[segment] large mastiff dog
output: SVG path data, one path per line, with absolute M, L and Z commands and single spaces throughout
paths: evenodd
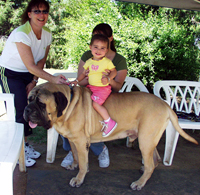
M 198 142 L 183 131 L 179 126 L 177 117 L 173 110 L 163 101 L 154 95 L 143 92 L 117 93 L 111 94 L 104 104 L 112 118 L 117 121 L 118 125 L 114 132 L 109 136 L 104 138 L 101 131 L 102 127 L 99 121 L 103 121 L 101 117 L 92 107 L 91 92 L 86 87 L 74 87 L 71 89 L 66 85 L 58 85 L 49 83 L 45 83 L 34 88 L 29 95 L 29 105 L 25 108 L 24 115 L 25 120 L 29 122 L 30 126 L 34 127 L 38 125 L 48 129 L 54 126 L 58 133 L 69 139 L 74 157 L 74 163 L 67 169 L 73 169 L 79 166 L 79 171 L 76 177 L 71 179 L 70 184 L 73 187 L 79 187 L 83 182 L 88 169 L 88 154 L 90 143 L 106 141 L 124 138 L 128 136 L 131 142 L 138 138 L 140 148 L 144 162 L 144 172 L 140 179 L 131 184 L 131 188 L 134 190 L 140 190 L 151 176 L 157 163 L 159 156 L 156 150 L 157 145 L 170 120 L 181 136 L 193 143 L 198 144 Z

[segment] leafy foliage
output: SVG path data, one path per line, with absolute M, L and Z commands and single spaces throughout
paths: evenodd
M 163 13 L 163 8 L 161 11 L 157 10 L 158 14 L 152 12 L 148 12 L 148 16 L 145 20 L 141 20 L 140 16 L 136 19 L 134 21 L 130 20 L 126 20 L 120 34 L 121 35 L 120 52 L 126 56 L 128 63 L 129 67 L 128 71 L 131 76 L 136 77 L 142 80 L 148 87 L 150 89 L 154 82 L 160 79 L 167 80 L 197 80 L 199 73 L 199 51 L 197 47 L 194 47 L 194 31 L 189 28 L 183 25 L 179 25 L 175 18 L 169 18 L 169 15 Z M 126 31 L 122 30 L 126 28 Z
M 24 6 L 28 3 L 21 3 L 21 7 L 17 8 L 19 9 L 14 9 L 15 5 L 16 5 L 15 2 L 11 1 L 7 0 L 9 1 L 0 1 L 0 35 L 3 36 L 7 35 L 8 36 L 12 31 L 15 28 L 20 25 L 20 17 L 23 11 Z
M 200 36 L 200 28 L 198 22 L 194 23 L 192 20 L 200 21 L 200 15 L 198 12 L 155 7 L 145 5 L 108 0 L 50 0 L 51 8 L 47 26 L 52 30 L 54 40 L 53 40 L 49 56 L 47 60 L 47 67 L 52 68 L 66 69 L 70 66 L 77 68 L 81 57 L 84 52 L 89 49 L 89 45 L 92 29 L 98 24 L 102 22 L 110 24 L 114 32 L 114 38 L 116 43 L 117 51 L 127 59 L 128 71 L 129 75 L 140 79 L 151 89 L 155 81 L 162 79 L 185 80 L 198 80 L 200 70 L 199 61 L 199 49 L 194 46 L 194 40 L 196 36 Z M 0 1 L 0 35 L 8 35 L 14 28 L 20 24 L 19 17 L 27 2 L 19 1 Z

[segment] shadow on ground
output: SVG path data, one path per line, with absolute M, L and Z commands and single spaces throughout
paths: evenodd
M 160 163 L 145 186 L 141 191 L 132 191 L 130 188 L 130 184 L 142 175 L 138 171 L 141 165 L 141 156 L 137 143 L 134 148 L 127 148 L 125 145 L 125 140 L 119 140 L 105 143 L 109 150 L 111 163 L 109 167 L 105 169 L 99 168 L 97 158 L 90 150 L 89 159 L 90 172 L 86 176 L 84 183 L 80 188 L 73 188 L 69 186 L 69 180 L 77 174 L 78 170 L 72 171 L 66 170 L 60 166 L 60 164 L 67 153 L 62 149 L 61 140 L 59 140 L 55 162 L 51 164 L 46 163 L 46 144 L 33 144 L 36 150 L 40 151 L 42 154 L 41 158 L 37 160 L 36 166 L 27 169 L 27 173 L 20 173 L 17 166 L 14 173 L 14 195 L 69 195 L 94 195 L 92 194 L 101 195 L 127 195 L 132 194 L 147 195 L 179 195 L 177 194 L 186 195 L 192 194 L 199 195 L 200 191 L 199 185 L 200 181 L 200 146 L 197 146 L 187 141 L 180 137 L 172 166 L 167 167 Z M 163 136 L 158 146 L 158 151 L 163 158 L 164 151 L 165 137 Z M 191 135 L 200 143 L 200 135 L 199 131 L 192 132 L 190 131 L 186 131 Z

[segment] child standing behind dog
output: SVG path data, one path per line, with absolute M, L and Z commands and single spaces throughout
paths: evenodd
M 108 112 L 106 108 L 102 105 L 111 93 L 111 87 L 109 84 L 110 80 L 115 79 L 113 78 L 117 75 L 117 71 L 111 60 L 105 57 L 106 52 L 107 53 L 109 46 L 109 41 L 107 37 L 101 34 L 96 34 L 91 38 L 90 49 L 93 56 L 93 57 L 86 61 L 85 65 L 82 67 L 84 67 L 84 71 L 80 75 L 75 81 L 71 82 L 71 84 L 77 85 L 78 83 L 79 82 L 85 78 L 86 70 L 89 69 L 89 75 L 88 73 L 89 80 L 89 84 L 87 87 L 92 91 L 92 95 L 91 97 L 93 101 L 93 106 L 96 111 L 101 115 L 104 120 L 103 125 L 103 132 L 102 136 L 105 137 L 109 136 L 115 129 L 117 127 L 117 123 L 113 120 L 110 117 Z M 103 73 L 106 69 L 110 70 L 110 72 L 109 76 L 103 77 Z

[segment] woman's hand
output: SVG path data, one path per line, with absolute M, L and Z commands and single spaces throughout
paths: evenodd
M 106 76 L 110 76 L 108 75 L 112 72 L 111 71 L 107 69 L 105 70 L 106 72 L 101 73 L 103 74 L 102 78 Z
M 28 97 L 29 92 L 36 86 L 36 82 L 33 81 L 31 82 L 26 86 L 26 91 Z
M 61 74 L 57 76 L 54 76 L 52 81 L 50 82 L 57 84 L 68 84 L 67 80 L 64 75 Z

